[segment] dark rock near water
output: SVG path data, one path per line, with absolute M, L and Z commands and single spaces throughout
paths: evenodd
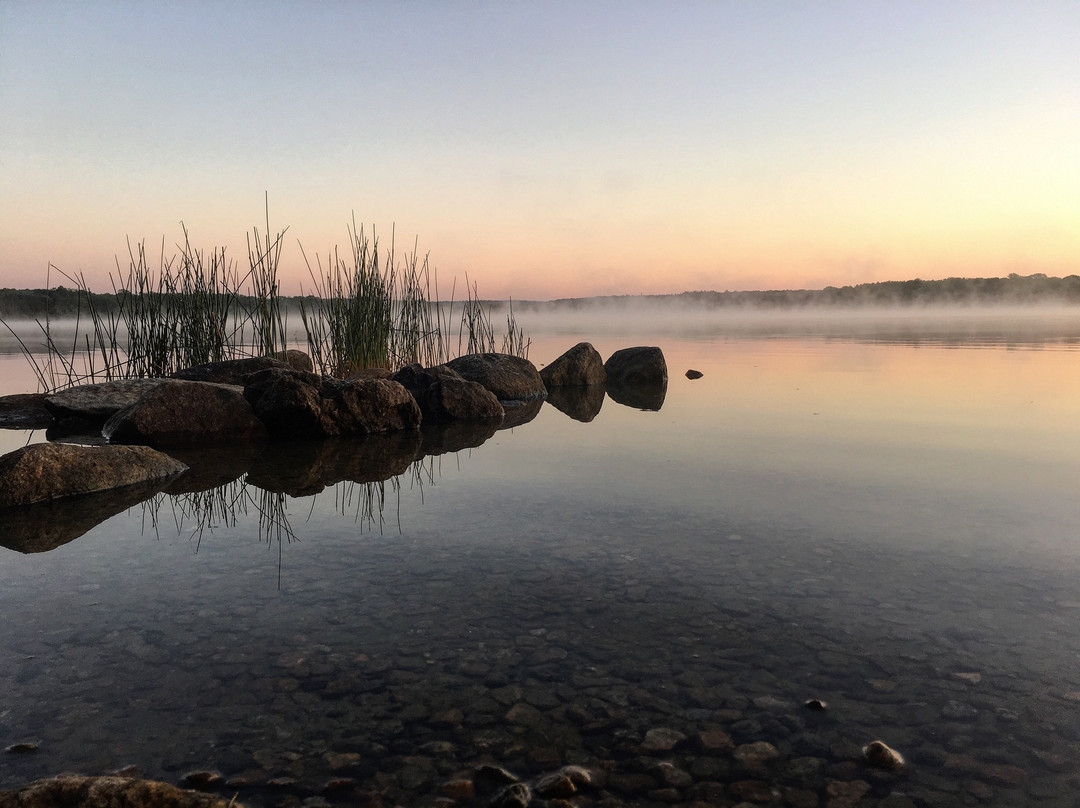
M 685 373 L 686 378 L 690 380 L 696 380 L 702 378 L 704 374 L 698 370 L 692 369 L 688 369 Z
M 264 423 L 271 434 L 280 437 L 303 438 L 358 435 L 418 428 L 421 421 L 420 409 L 408 391 L 400 383 L 382 379 L 361 379 L 342 381 L 296 371 L 270 369 L 251 376 L 244 392 L 256 415 Z
M 598 385 L 570 387 L 553 387 L 549 390 L 547 402 L 563 413 L 577 421 L 590 422 L 599 414 L 606 396 L 604 385 Z
M 265 439 L 267 431 L 238 387 L 176 379 L 161 383 L 133 404 L 109 418 L 101 431 L 110 444 L 136 444 L 160 447 L 200 446 Z
M 117 776 L 89 777 L 73 775 L 63 775 L 58 777 L 34 782 L 16 790 L 0 792 L 0 808 L 125 808 L 230 808 L 243 808 L 238 802 L 225 800 L 215 796 L 178 788 L 168 783 Z
M 146 447 L 88 447 L 66 444 L 34 444 L 0 457 L 0 507 L 16 506 L 110 489 L 169 477 L 184 471 L 187 467 L 167 455 Z
M 304 352 L 294 352 L 307 359 L 306 363 L 299 360 L 298 364 L 307 366 L 298 367 L 282 358 L 268 356 L 250 357 L 206 363 L 181 370 L 173 374 L 173 378 L 185 380 L 243 386 L 249 377 L 260 371 L 273 368 L 302 370 L 311 371 L 311 361 Z
M 502 419 L 503 407 L 493 393 L 477 382 L 467 380 L 445 365 L 441 365 L 426 369 L 418 364 L 410 364 L 399 370 L 392 378 L 403 385 L 412 395 L 420 407 L 425 423 L 464 420 L 481 420 Z
M 82 385 L 47 395 L 43 404 L 58 420 L 71 417 L 79 417 L 89 420 L 103 421 L 123 409 L 135 403 L 146 394 L 168 380 L 156 379 L 128 379 L 92 384 Z
M 167 453 L 190 467 L 183 475 L 168 482 L 163 490 L 172 495 L 199 492 L 230 483 L 238 479 L 252 468 L 266 444 L 257 442 L 244 442 L 219 445 L 179 447 L 169 447 Z
M 875 740 L 866 746 L 862 751 L 866 763 L 870 766 L 891 771 L 898 771 L 904 768 L 905 762 L 901 754 L 880 740 Z
M 536 399 L 543 399 L 546 395 L 546 387 L 534 365 L 527 359 L 507 354 L 493 353 L 465 355 L 450 361 L 445 365 L 467 380 L 477 382 L 491 392 L 501 402 L 520 400 L 525 401 Z
M 46 394 L 41 393 L 0 396 L 0 428 L 21 429 L 39 429 L 48 427 L 53 421 L 53 415 L 45 406 Z
M 602 358 L 593 346 L 587 342 L 581 342 L 570 349 L 540 371 L 540 375 L 549 393 L 553 388 L 601 385 L 607 381 L 607 375 Z
M 667 364 L 660 347 L 639 346 L 618 350 L 610 356 L 604 366 L 609 380 L 628 385 L 666 385 L 668 378 Z

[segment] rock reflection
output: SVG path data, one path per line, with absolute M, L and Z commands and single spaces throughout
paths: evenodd
M 255 487 L 296 497 L 313 495 L 344 481 L 363 483 L 382 481 L 404 474 L 421 449 L 421 435 L 419 431 L 410 430 L 352 438 L 266 444 L 248 472 L 247 482 Z
M 153 497 L 161 491 L 165 480 L 151 481 L 81 496 L 64 498 L 21 507 L 5 509 L 0 527 L 0 546 L 23 553 L 38 553 L 53 550 L 78 538 L 109 518 Z
M 544 398 L 538 398 L 520 402 L 508 403 L 504 402 L 505 415 L 499 427 L 500 431 L 523 425 L 533 420 L 541 410 L 544 402 Z
M 662 408 L 666 397 L 667 387 L 667 382 L 647 384 L 629 384 L 609 379 L 607 386 L 607 394 L 612 400 L 621 405 L 641 410 L 658 411 Z
M 474 422 L 464 421 L 452 422 L 446 425 L 428 426 L 422 427 L 422 440 L 418 458 L 441 455 L 478 447 L 495 435 L 502 425 L 502 421 L 497 419 L 488 419 Z
M 547 401 L 558 410 L 573 419 L 582 422 L 590 422 L 600 413 L 605 397 L 605 386 L 600 384 L 586 386 L 568 387 L 553 387 L 548 396 Z

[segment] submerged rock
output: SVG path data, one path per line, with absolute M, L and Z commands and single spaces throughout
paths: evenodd
M 540 375 L 549 392 L 554 388 L 587 386 L 605 384 L 607 376 L 602 357 L 589 342 L 581 342 L 564 353 L 540 371 Z
M 236 800 L 224 800 L 212 795 L 182 789 L 163 782 L 116 776 L 89 777 L 73 775 L 62 776 L 34 782 L 15 790 L 0 792 L 0 808 L 96 808 L 208 808 L 243 808 Z
M 44 404 L 57 420 L 73 417 L 102 421 L 139 400 L 143 396 L 168 380 L 152 378 L 150 379 L 126 379 L 94 384 L 82 385 L 46 395 Z
M 174 379 L 163 382 L 130 406 L 112 416 L 104 425 L 102 433 L 111 444 L 136 444 L 160 447 L 191 447 L 265 439 L 268 433 L 237 386 Z
M 0 457 L 0 507 L 17 506 L 105 490 L 169 477 L 183 472 L 188 467 L 167 455 L 147 447 L 110 446 L 106 447 L 90 447 L 67 444 L 34 444 Z
M 291 370 L 271 369 L 253 375 L 245 388 L 244 395 L 253 408 L 255 415 L 264 423 L 271 434 L 279 437 L 302 438 L 359 435 L 417 428 L 422 420 L 420 410 L 415 400 L 401 384 L 387 379 L 356 379 L 343 381 Z
M 465 379 L 479 383 L 493 394 L 500 402 L 520 400 L 525 401 L 536 399 L 543 399 L 546 395 L 546 388 L 536 368 L 529 360 L 508 354 L 493 353 L 463 355 L 445 364 Z

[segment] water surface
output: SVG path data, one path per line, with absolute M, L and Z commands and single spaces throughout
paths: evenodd
M 432 804 L 439 783 L 490 760 L 528 777 L 572 761 L 610 771 L 610 792 L 634 804 L 736 803 L 750 780 L 776 788 L 776 805 L 827 804 L 844 786 L 863 793 L 861 805 L 1075 805 L 1080 743 L 1080 550 L 1075 485 L 1080 475 L 1080 384 L 1072 330 L 926 342 L 872 334 L 648 333 L 627 331 L 592 338 L 603 356 L 629 344 L 659 344 L 672 374 L 662 409 L 644 412 L 606 400 L 594 420 L 583 424 L 546 404 L 531 423 L 499 432 L 480 447 L 435 457 L 382 484 L 342 483 L 311 497 L 268 497 L 241 478 L 215 495 L 233 507 L 209 509 L 210 495 L 158 496 L 48 553 L 26 554 L 0 549 L 0 694 L 0 740 L 39 744 L 34 754 L 3 756 L 0 787 L 71 769 L 94 774 L 132 765 L 147 776 L 178 782 L 191 769 L 219 770 L 247 804 L 351 803 Z M 859 763 L 859 747 L 878 737 L 903 752 L 910 765 L 900 774 L 875 772 Z M 778 755 L 762 763 L 702 743 L 701 734 L 718 728 L 736 745 L 769 742 Z M 587 334 L 539 335 L 530 357 L 541 365 Z M 672 728 L 687 738 L 669 752 L 642 747 L 647 731 Z M 259 505 L 283 507 L 292 536 L 275 529 Z M 812 697 L 829 703 L 820 715 L 801 706 Z M 6 432 L 7 447 L 41 436 Z M 692 382 L 681 374 L 692 366 L 706 375 Z M 670 762 L 688 781 L 656 764 Z

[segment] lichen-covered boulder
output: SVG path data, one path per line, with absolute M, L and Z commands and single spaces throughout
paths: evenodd
M 293 438 L 306 438 L 369 434 L 418 428 L 421 421 L 421 412 L 415 400 L 401 384 L 388 379 L 353 379 L 344 381 L 291 370 L 271 369 L 253 375 L 245 387 L 244 396 L 272 435 Z
M 625 385 L 666 385 L 668 378 L 667 364 L 662 351 L 659 347 L 639 346 L 619 350 L 610 356 L 605 364 L 608 380 L 619 382 Z
M 188 467 L 167 455 L 145 446 L 86 446 L 46 443 L 27 446 L 0 457 L 0 507 L 17 506 L 106 490 L 168 477 L 182 473 Z
M 0 808 L 115 808 L 243 808 L 236 800 L 225 800 L 213 795 L 179 788 L 163 782 L 116 776 L 91 777 L 74 775 L 62 775 L 58 777 L 34 782 L 15 790 L 0 792 Z
M 564 353 L 540 371 L 540 375 L 549 392 L 554 388 L 600 385 L 606 383 L 607 375 L 602 358 L 589 342 L 581 342 Z
M 163 382 L 133 404 L 110 417 L 101 430 L 106 439 L 112 444 L 135 444 L 159 447 L 193 447 L 265 439 L 268 433 L 238 386 L 173 379 Z
M 536 368 L 529 360 L 508 354 L 493 353 L 466 354 L 449 362 L 445 365 L 468 381 L 477 382 L 491 392 L 500 402 L 509 401 L 527 401 L 537 399 L 543 399 L 546 395 L 546 388 Z

